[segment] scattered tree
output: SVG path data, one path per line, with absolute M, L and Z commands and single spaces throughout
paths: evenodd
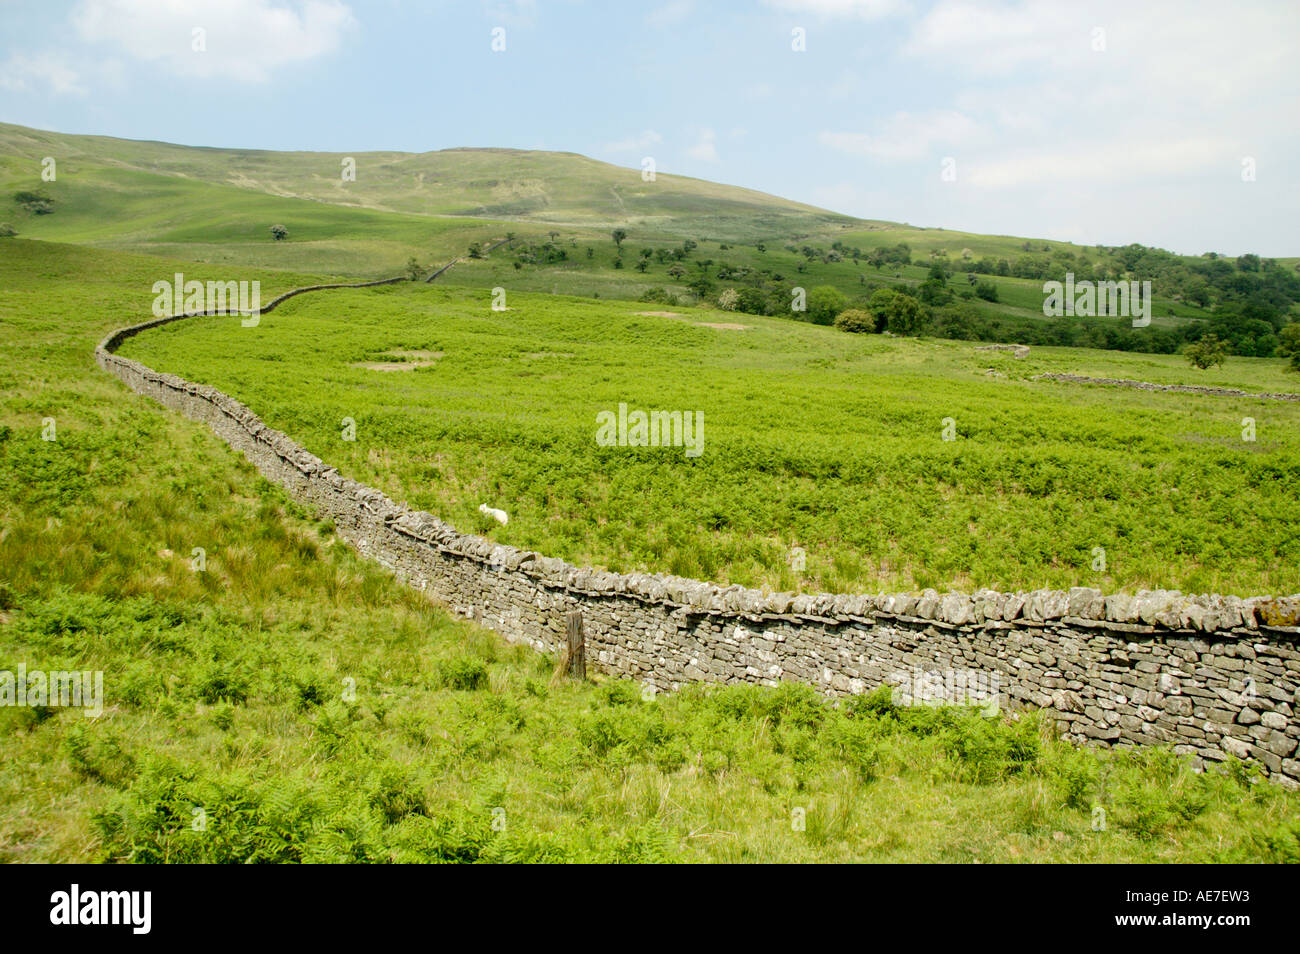
M 422 267 L 418 263 L 416 258 L 413 256 L 409 258 L 405 267 L 405 271 L 409 279 L 414 282 L 418 280 L 422 271 Z
M 287 238 L 288 234 L 287 228 L 281 224 L 275 224 L 270 227 L 270 231 L 275 241 L 281 241 Z
M 1225 363 L 1228 353 L 1226 343 L 1222 342 L 1217 336 L 1212 333 L 1206 335 L 1199 340 L 1186 345 L 1183 350 L 1191 365 L 1202 370 Z
M 611 236 L 617 247 L 621 249 L 621 243 L 627 236 L 626 230 L 619 228 L 620 229 L 615 229 L 611 232 Z
M 0 237 L 12 237 L 17 235 L 17 231 L 14 227 L 7 223 L 0 223 Z

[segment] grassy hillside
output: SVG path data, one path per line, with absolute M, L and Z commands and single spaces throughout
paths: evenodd
M 1021 251 L 1027 239 L 919 228 L 887 222 L 862 220 L 746 189 L 660 172 L 653 183 L 642 182 L 640 172 L 571 153 L 461 148 L 418 154 L 390 152 L 319 153 L 221 149 L 57 133 L 0 123 L 0 190 L 43 187 L 62 200 L 58 215 L 23 220 L 24 234 L 63 241 L 90 242 L 170 255 L 190 245 L 253 243 L 261 251 L 271 222 L 285 220 L 294 238 L 312 242 L 356 237 L 334 223 L 354 223 L 363 235 L 388 230 L 401 249 L 462 253 L 469 242 L 508 231 L 538 237 L 553 228 L 585 242 L 607 242 L 611 228 L 627 228 L 632 241 L 668 242 L 685 238 L 732 243 L 839 240 L 867 249 L 905 241 L 918 249 L 918 259 L 937 249 L 998 257 Z M 334 217 L 294 199 L 347 208 L 350 212 L 401 213 Z M 59 181 L 40 183 L 40 161 L 48 155 L 58 160 Z M 345 155 L 357 160 L 356 182 L 342 182 L 340 164 Z M 1033 239 L 1033 249 L 1083 250 L 1070 243 Z M 455 241 L 444 245 L 435 236 L 456 231 Z M 435 219 L 421 227 L 405 215 Z M 486 226 L 462 221 L 465 217 L 490 220 Z M 303 218 L 301 237 L 292 225 Z
M 858 224 L 856 219 L 754 191 L 680 176 L 659 173 L 653 183 L 642 182 L 640 169 L 625 169 L 575 154 L 501 149 L 451 149 L 429 153 L 355 152 L 345 154 L 218 149 L 53 133 L 0 123 L 0 155 L 20 157 L 34 170 L 42 157 L 52 155 L 76 168 L 109 167 L 240 188 L 253 192 L 386 211 L 558 224 L 605 232 L 618 225 L 660 235 L 691 236 L 700 233 L 737 240 L 765 235 L 821 231 L 831 226 Z M 356 181 L 343 182 L 340 163 L 346 156 L 356 160 Z
M 151 281 L 174 270 L 213 277 L 194 264 L 16 239 L 0 251 L 0 588 L 0 668 L 103 670 L 106 708 L 98 720 L 58 708 L 0 708 L 0 861 L 470 861 L 481 860 L 710 861 L 1300 861 L 1299 795 L 1262 783 L 1238 763 L 1197 776 L 1168 752 L 1096 753 L 1055 743 L 1032 717 L 1014 724 L 957 710 L 899 709 L 880 696 L 835 710 L 803 688 L 737 687 L 644 699 L 638 686 L 617 681 L 551 685 L 552 662 L 451 618 L 336 541 L 332 529 L 295 506 L 203 428 L 138 396 L 94 366 L 90 350 L 109 328 L 148 315 Z M 312 277 L 263 272 L 269 292 Z M 193 547 L 206 549 L 206 569 L 194 572 Z M 41 439 L 45 417 L 56 422 L 52 442 Z M 1107 825 L 1096 831 L 1096 806 L 1105 809 Z
M 419 284 L 295 299 L 250 331 L 231 318 L 188 321 L 130 340 L 123 352 L 158 368 L 221 387 L 349 474 L 414 505 L 521 547 L 622 571 L 648 570 L 777 589 L 851 591 L 1097 586 L 1105 590 L 1169 587 L 1189 592 L 1272 593 L 1300 591 L 1300 504 L 1290 489 L 1300 477 L 1300 404 L 1112 389 L 1033 380 L 1045 370 L 1280 391 L 1295 388 L 1280 359 L 1238 359 L 1211 373 L 1192 371 L 1181 357 L 1037 348 L 1023 361 L 967 343 L 858 335 L 787 320 L 510 292 L 507 311 L 492 312 L 489 292 Z M 597 414 L 628 407 L 704 413 L 704 453 L 692 459 L 681 449 L 596 446 Z M 508 509 L 511 523 L 500 529 L 477 513 L 480 503 Z M 788 557 L 794 545 L 808 550 L 808 574 L 793 574 Z M 357 421 L 357 441 L 342 441 L 339 422 L 346 416 Z M 1245 416 L 1256 420 L 1256 440 L 1241 439 Z M 1107 551 L 1105 571 L 1093 570 L 1097 547 Z M 953 441 L 944 440 L 944 420 L 953 419 Z
M 356 153 L 356 182 L 341 180 L 341 155 L 204 148 L 60 134 L 0 123 L 0 221 L 14 226 L 22 236 L 173 257 L 241 270 L 267 268 L 366 278 L 398 274 L 412 257 L 427 270 L 512 235 L 515 240 L 486 259 L 468 259 L 441 280 L 459 285 L 633 299 L 662 288 L 670 299 L 712 300 L 725 288 L 757 284 L 837 287 L 850 301 L 866 298 L 875 286 L 919 289 L 935 256 L 951 263 L 1049 256 L 1062 275 L 1072 261 L 1086 259 L 1115 275 L 1124 271 L 1112 252 L 1053 242 L 955 232 L 855 219 L 744 189 L 666 174 L 648 184 L 632 171 L 573 154 L 494 149 L 453 149 L 430 153 Z M 997 301 L 982 300 L 960 273 L 951 277 L 955 302 L 969 314 L 959 324 L 983 323 L 982 338 L 1115 345 L 1095 330 L 1074 340 L 1069 328 L 1037 334 L 1044 321 L 1042 279 L 985 274 L 980 279 L 996 289 Z M 1185 281 L 1155 282 L 1155 329 L 1168 329 L 1211 314 L 1184 298 Z M 53 201 L 52 214 L 34 214 L 13 200 L 20 190 L 43 190 Z M 904 243 L 912 249 L 911 264 L 870 264 L 871 253 Z M 57 181 L 40 180 L 41 160 L 48 155 L 57 160 Z M 699 246 L 682 261 L 660 258 L 688 241 Z M 273 223 L 287 226 L 289 239 L 275 243 L 268 230 Z M 621 256 L 610 236 L 614 227 L 627 232 Z M 939 333 L 960 338 L 963 333 L 944 326 Z M 656 254 L 641 270 L 641 254 Z

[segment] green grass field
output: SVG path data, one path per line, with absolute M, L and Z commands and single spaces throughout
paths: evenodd
M 152 281 L 175 270 L 210 278 L 195 264 L 20 240 L 0 252 L 0 613 L 0 669 L 91 669 L 105 672 L 106 709 L 99 720 L 55 708 L 0 708 L 0 859 L 12 862 L 81 861 L 1013 861 L 1017 862 L 1300 861 L 1299 795 L 1260 783 L 1240 764 L 1197 776 L 1168 752 L 1105 753 L 1077 750 L 1052 740 L 1033 717 L 1012 723 L 948 709 L 897 709 L 878 695 L 835 710 L 807 689 L 740 687 L 643 699 L 639 686 L 616 681 L 551 685 L 552 662 L 451 618 L 355 555 L 203 428 L 132 393 L 92 364 L 92 347 L 110 328 L 148 316 Z M 337 302 L 360 315 L 422 300 L 399 295 Z M 257 334 L 307 325 L 307 315 L 286 310 L 267 316 Z M 306 283 L 311 277 L 267 272 L 268 289 Z M 191 569 L 193 547 L 207 550 L 206 570 Z M 56 421 L 55 441 L 41 440 L 45 417 Z M 687 338 L 706 333 L 683 322 Z
M 297 285 L 398 275 L 412 256 L 428 270 L 513 233 L 518 241 L 424 283 L 295 298 L 250 329 L 229 318 L 186 321 L 129 340 L 125 354 L 229 392 L 344 472 L 467 530 L 580 563 L 809 592 L 1094 585 L 1108 592 L 1154 586 L 1243 595 L 1300 591 L 1300 442 L 1295 403 L 1163 394 L 1033 380 L 1042 371 L 1282 392 L 1300 390 L 1279 359 L 1238 358 L 1201 373 L 1176 356 L 1035 347 L 1023 361 L 964 342 L 844 334 L 828 327 L 691 306 L 635 303 L 652 287 L 694 302 L 689 286 L 703 269 L 768 269 L 805 288 L 832 284 L 850 298 L 926 280 L 932 253 L 1015 258 L 1027 240 L 860 220 L 731 186 L 607 165 L 573 154 L 484 149 L 358 154 L 356 182 L 340 180 L 340 155 L 209 149 L 50 133 L 0 123 L 0 219 L 19 231 L 0 248 L 0 668 L 102 670 L 107 708 L 98 720 L 56 707 L 0 708 L 0 861 L 745 861 L 1300 862 L 1300 800 L 1234 760 L 1202 774 L 1166 750 L 1095 752 L 1060 743 L 1038 717 L 988 719 L 959 709 L 897 708 L 879 694 L 834 706 L 801 686 L 697 688 L 646 699 L 633 683 L 553 679 L 556 663 L 457 620 L 358 556 L 202 427 L 137 396 L 93 364 L 92 348 L 110 329 L 148 318 L 158 279 L 261 280 L 264 300 Z M 596 445 L 596 415 L 618 407 L 704 411 L 704 453 Z M 1000 302 L 969 301 L 982 317 L 1042 320 L 1042 282 L 989 276 Z M 875 266 L 802 255 L 838 242 L 867 251 L 908 242 L 914 264 Z M 1156 289 L 1156 326 L 1207 314 Z M 679 276 L 663 260 L 635 269 L 641 249 L 668 250 L 697 241 Z M 554 240 L 565 261 L 515 266 L 521 248 Z M 38 216 L 12 200 L 21 189 L 44 189 L 54 212 Z M 1095 249 L 1030 239 L 1033 252 L 1100 257 Z M 509 510 L 507 528 L 484 520 L 480 502 Z M 58 157 L 58 180 L 40 181 L 40 159 Z M 490 310 L 494 286 L 506 289 L 508 311 Z M 628 230 L 620 269 L 611 229 Z M 356 442 L 341 440 L 342 417 L 356 420 Z M 794 546 L 807 550 L 806 571 L 790 569 Z
M 1275 594 L 1300 590 L 1300 504 L 1292 491 L 1300 474 L 1300 407 L 1290 402 L 1143 392 L 1032 380 L 1046 371 L 1276 391 L 1295 387 L 1279 359 L 1237 359 L 1215 372 L 1192 371 L 1181 357 L 1037 348 L 1023 361 L 962 342 L 859 336 L 797 322 L 688 308 L 662 317 L 654 306 L 510 293 L 507 311 L 493 312 L 487 290 L 444 289 L 420 284 L 294 299 L 249 330 L 230 318 L 188 321 L 130 340 L 122 352 L 151 366 L 223 388 L 353 477 L 454 523 L 523 548 L 620 571 L 646 570 L 782 590 L 862 591 L 1093 586 L 1109 591 L 1167 587 L 1189 592 Z M 693 459 L 680 448 L 598 447 L 597 414 L 628 408 L 704 413 L 704 453 Z M 509 510 L 510 524 L 500 529 L 477 513 L 480 503 Z M 793 574 L 787 558 L 795 545 L 807 550 L 807 573 Z M 343 441 L 340 421 L 356 420 L 356 442 Z M 1255 419 L 1255 440 L 1242 439 L 1245 417 Z M 1094 570 L 1098 547 L 1105 550 L 1105 571 Z

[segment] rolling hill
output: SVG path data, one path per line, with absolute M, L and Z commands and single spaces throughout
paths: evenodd
M 105 180 L 124 191 L 149 187 L 151 177 L 230 187 L 282 198 L 305 199 L 358 209 L 429 216 L 456 216 L 601 230 L 623 227 L 666 236 L 708 235 L 736 241 L 764 236 L 800 234 L 871 223 L 751 190 L 662 173 L 652 182 L 643 182 L 640 172 L 570 153 L 488 148 L 457 148 L 425 153 L 375 152 L 333 153 L 222 149 L 54 133 L 0 123 L 0 152 L 7 177 L 21 178 L 25 159 L 33 171 L 44 156 L 54 156 L 69 171 L 135 173 Z M 356 181 L 344 182 L 341 173 L 344 158 L 355 159 Z
M 939 303 L 955 301 L 963 314 L 935 326 L 941 336 L 1129 347 L 1098 327 L 1077 338 L 1071 328 L 1041 336 L 1044 273 L 1007 269 L 1007 260 L 1036 259 L 1055 276 L 1070 269 L 1116 277 L 1138 278 L 1128 251 L 857 219 L 751 190 L 663 173 L 646 183 L 639 172 L 572 153 L 458 148 L 426 153 L 364 152 L 346 154 L 210 148 L 57 133 L 0 123 L 0 218 L 25 238 L 71 243 L 243 269 L 270 269 L 367 279 L 399 274 L 412 258 L 426 274 L 447 261 L 465 259 L 442 283 L 628 300 L 691 301 L 715 297 L 725 286 L 762 288 L 769 315 L 791 287 L 831 286 L 859 306 L 879 287 L 917 292 L 935 261 L 946 263 L 953 286 Z M 1154 290 L 1156 328 L 1170 331 L 1153 350 L 1174 350 L 1189 322 L 1212 317 L 1207 300 L 1188 297 L 1203 259 L 1162 254 Z M 1273 340 L 1261 329 L 1229 335 L 1242 354 L 1272 354 Z M 23 190 L 43 190 L 53 201 L 53 214 L 37 214 L 14 199 Z M 976 297 L 974 264 L 997 261 L 1003 270 L 980 269 L 987 293 Z M 41 161 L 48 156 L 57 162 L 57 179 L 43 182 Z M 511 235 L 511 246 L 481 258 L 469 249 L 494 247 Z M 355 160 L 356 181 L 344 181 L 342 170 L 346 159 Z M 906 245 L 910 257 L 871 260 Z M 288 241 L 272 240 L 273 223 L 287 227 Z M 628 236 L 620 248 L 610 236 L 617 228 Z M 1274 301 L 1284 313 L 1294 295 Z

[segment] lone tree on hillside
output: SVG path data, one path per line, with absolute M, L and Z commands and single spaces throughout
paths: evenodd
M 1184 347 L 1183 352 L 1188 359 L 1190 364 L 1202 370 L 1225 363 L 1228 354 L 1227 345 L 1214 334 L 1208 334 L 1196 342 L 1190 343 Z
M 283 240 L 287 238 L 288 232 L 287 228 L 281 224 L 275 224 L 270 227 L 270 231 L 273 236 L 274 240 L 279 241 Z
M 416 258 L 413 256 L 409 258 L 404 270 L 411 281 L 417 281 L 423 269 L 418 263 Z
M 627 236 L 626 230 L 619 228 L 621 229 L 616 229 L 611 232 L 611 236 L 617 246 L 621 249 L 621 243 Z

